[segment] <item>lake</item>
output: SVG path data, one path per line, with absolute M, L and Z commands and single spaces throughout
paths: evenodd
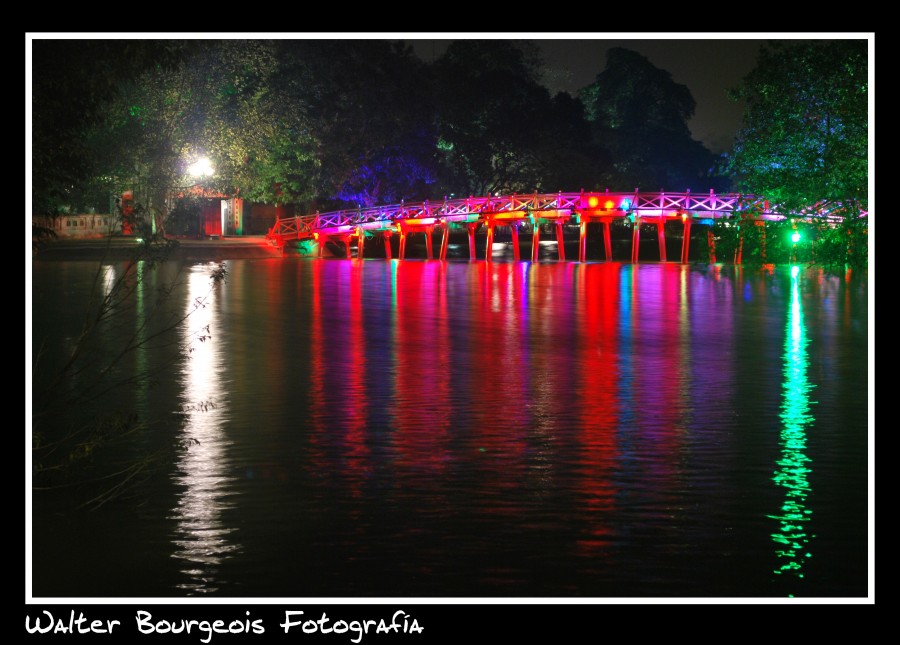
M 61 417 L 76 426 L 101 413 L 131 413 L 141 429 L 94 458 L 110 471 L 175 445 L 172 457 L 94 510 L 75 510 L 85 492 L 77 487 L 33 494 L 31 572 L 35 598 L 345 598 L 400 597 L 423 598 L 861 598 L 869 594 L 869 504 L 870 416 L 869 297 L 866 275 L 787 267 L 765 269 L 666 263 L 286 259 L 226 260 L 226 282 L 210 287 L 215 264 L 169 262 L 145 272 L 111 318 L 98 324 L 79 383 L 123 353 L 104 381 L 119 384 Z M 34 262 L 32 287 L 34 390 L 37 394 L 73 350 L 92 292 L 110 290 L 126 264 L 79 261 Z M 174 317 L 187 316 L 175 332 L 152 336 Z

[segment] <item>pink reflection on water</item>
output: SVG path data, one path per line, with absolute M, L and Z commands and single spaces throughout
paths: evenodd
M 341 265 L 340 279 L 349 283 L 349 297 L 339 303 L 349 322 L 349 330 L 343 351 L 338 359 L 346 376 L 343 432 L 341 436 L 345 467 L 345 474 L 350 484 L 352 497 L 361 497 L 361 489 L 370 468 L 369 463 L 370 449 L 366 443 L 368 403 L 365 372 L 366 354 L 366 331 L 364 326 L 363 305 L 364 282 L 363 277 L 363 260 L 356 259 Z
M 307 422 L 312 430 L 308 435 L 312 469 L 323 476 L 340 478 L 352 497 L 359 498 L 371 468 L 368 420 L 369 406 L 366 361 L 367 333 L 365 327 L 363 261 L 335 262 L 328 260 L 314 260 L 304 265 L 311 272 L 312 290 L 310 314 L 309 418 Z M 334 471 L 333 463 L 340 463 L 340 471 Z
M 399 261 L 394 264 L 395 278 L 392 286 L 394 301 L 391 313 L 394 322 L 392 341 L 393 359 L 392 436 L 397 455 L 398 475 L 420 478 L 424 475 L 439 476 L 451 458 L 448 443 L 453 411 L 450 395 L 450 348 L 445 271 L 447 264 L 439 261 Z
M 470 266 L 470 307 L 471 324 L 467 339 L 473 377 L 467 383 L 467 398 L 479 402 L 472 407 L 472 448 L 478 452 L 472 457 L 478 481 L 482 482 L 477 510 L 495 515 L 518 515 L 523 511 L 517 502 L 522 499 L 516 492 L 529 483 L 525 462 L 530 422 L 529 397 L 530 369 L 526 314 L 522 303 L 524 295 L 519 263 L 480 263 Z

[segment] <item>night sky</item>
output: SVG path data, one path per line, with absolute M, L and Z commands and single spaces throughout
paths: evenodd
M 725 91 L 736 86 L 755 65 L 760 47 L 769 40 L 740 35 L 725 39 L 687 39 L 674 36 L 659 38 L 614 40 L 606 39 L 573 39 L 564 37 L 547 40 L 517 41 L 534 43 L 540 47 L 545 67 L 542 81 L 552 92 L 565 91 L 575 95 L 578 90 L 592 83 L 606 65 L 606 51 L 613 47 L 623 47 L 641 53 L 655 66 L 671 73 L 674 81 L 687 86 L 697 104 L 695 114 L 689 125 L 695 138 L 701 141 L 713 152 L 720 153 L 730 149 L 734 136 L 741 124 L 742 106 L 728 99 Z M 410 37 L 403 40 L 410 43 L 423 60 L 430 62 L 444 51 L 449 40 L 418 39 Z M 479 38 L 484 36 L 476 34 L 467 37 Z

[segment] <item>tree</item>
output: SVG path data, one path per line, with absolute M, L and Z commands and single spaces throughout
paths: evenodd
M 585 110 L 581 101 L 565 92 L 559 92 L 547 107 L 539 128 L 532 132 L 534 148 L 538 163 L 538 173 L 535 178 L 534 189 L 543 192 L 569 191 L 582 188 L 587 189 L 597 186 L 598 180 L 610 166 L 606 151 L 592 141 L 590 125 L 585 117 Z
M 152 68 L 171 69 L 179 66 L 192 45 L 181 41 L 36 39 L 32 41 L 31 63 L 32 211 L 37 214 L 52 215 L 67 207 L 83 210 L 108 208 L 110 181 L 106 156 L 93 145 L 95 138 L 91 136 L 110 101 L 118 95 L 124 80 L 133 78 Z
M 48 68 L 53 57 L 72 53 L 88 72 L 74 70 L 76 79 L 98 70 L 104 89 L 89 101 L 74 100 L 75 105 L 85 104 L 85 116 L 69 117 L 63 107 L 71 96 L 80 97 L 77 86 L 61 77 L 58 97 L 53 90 L 53 75 L 42 76 L 35 93 L 35 199 L 39 213 L 67 203 L 75 208 L 92 192 L 101 196 L 98 207 L 107 208 L 110 194 L 134 189 L 138 207 L 151 216 L 155 231 L 164 232 L 174 197 L 199 186 L 204 194 L 233 195 L 270 203 L 289 199 L 312 199 L 316 194 L 316 142 L 304 102 L 296 94 L 289 97 L 283 89 L 277 50 L 273 42 L 228 40 L 159 44 L 138 49 L 140 64 L 110 66 L 121 73 L 107 73 L 104 64 L 130 52 L 127 47 L 98 46 L 88 41 L 82 50 L 75 45 L 51 45 L 41 50 L 41 59 Z M 201 156 L 210 158 L 215 174 L 202 179 L 189 175 L 188 166 Z
M 437 118 L 439 135 L 438 152 L 442 168 L 442 185 L 446 193 L 482 195 L 498 192 L 530 192 L 543 189 L 559 190 L 559 186 L 544 186 L 547 159 L 542 156 L 541 134 L 547 131 L 547 118 L 554 110 L 548 90 L 539 83 L 539 61 L 534 50 L 521 48 L 509 40 L 462 40 L 453 42 L 435 65 L 436 84 L 438 89 Z
M 436 138 L 432 121 L 432 87 L 425 64 L 413 55 L 410 47 L 384 40 L 342 41 L 299 40 L 280 42 L 280 88 L 287 103 L 304 105 L 316 138 L 314 155 L 316 166 L 314 207 L 324 209 L 364 206 L 427 198 L 435 179 L 433 155 Z
M 311 158 L 311 145 L 301 104 L 285 104 L 272 80 L 277 68 L 274 45 L 265 41 L 224 41 L 199 45 L 177 69 L 154 68 L 125 83 L 106 109 L 107 120 L 99 124 L 94 134 L 105 143 L 94 148 L 102 148 L 120 160 L 115 173 L 134 184 L 144 208 L 149 211 L 158 230 L 164 228 L 173 195 L 197 185 L 215 194 L 241 195 L 262 200 L 275 198 L 277 181 Z M 188 166 L 202 156 L 210 159 L 215 173 L 203 180 L 189 175 Z M 304 188 L 296 184 L 296 193 L 302 193 Z
M 868 71 L 867 40 L 776 42 L 762 49 L 756 68 L 731 93 L 732 99 L 744 102 L 744 125 L 727 160 L 727 168 L 739 190 L 764 195 L 774 202 L 790 208 L 808 207 L 823 200 L 842 202 L 853 210 L 867 207 L 868 164 Z
M 585 106 L 595 144 L 606 150 L 611 166 L 601 179 L 602 184 L 596 187 L 607 187 L 619 190 L 631 190 L 636 187 L 646 190 L 709 189 L 716 180 L 710 176 L 714 156 L 701 143 L 693 139 L 687 123 L 694 113 L 695 102 L 688 88 L 673 81 L 670 73 L 654 66 L 647 58 L 636 52 L 622 48 L 609 49 L 606 66 L 593 83 L 579 93 Z

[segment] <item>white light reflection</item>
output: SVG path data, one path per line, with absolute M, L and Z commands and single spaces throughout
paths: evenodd
M 109 297 L 112 293 L 113 288 L 117 280 L 117 271 L 113 265 L 109 264 L 102 267 L 102 274 L 103 292 L 105 297 Z
M 222 431 L 222 421 L 226 411 L 216 399 L 226 364 L 215 334 L 218 320 L 216 294 L 211 287 L 211 271 L 216 265 L 194 266 L 188 276 L 187 299 L 188 319 L 183 338 L 190 346 L 190 356 L 184 363 L 181 377 L 185 422 L 183 439 L 187 447 L 178 462 L 175 482 L 182 488 L 172 515 L 177 524 L 173 556 L 183 561 L 183 572 L 188 579 L 177 587 L 199 595 L 217 591 L 221 583 L 218 572 L 221 564 L 240 548 L 229 536 L 235 530 L 226 526 L 222 519 L 223 512 L 231 507 L 229 485 L 231 480 L 226 471 L 228 443 Z

